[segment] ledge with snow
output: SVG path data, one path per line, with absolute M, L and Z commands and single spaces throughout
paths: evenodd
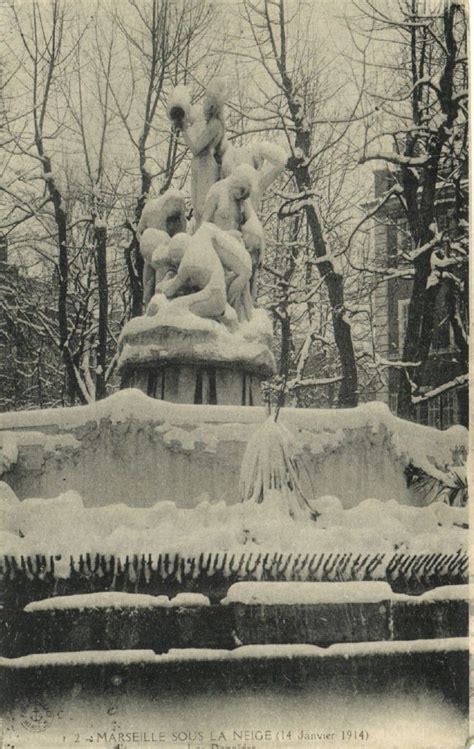
M 257 407 L 189 405 L 156 400 L 130 388 L 89 406 L 1 414 L 0 419 L 0 467 L 3 479 L 20 499 L 31 497 L 56 497 L 67 489 L 78 492 L 86 506 L 102 506 L 120 502 L 137 507 L 152 507 L 158 502 L 169 501 L 178 507 L 191 508 L 203 502 L 233 504 L 237 502 L 240 466 L 248 440 L 265 418 L 264 409 Z M 306 490 L 309 497 L 336 496 L 343 508 L 350 508 L 369 498 L 417 506 L 428 504 L 434 497 L 416 492 L 407 482 L 407 472 L 419 470 L 433 479 L 446 481 L 458 454 L 467 450 L 467 430 L 456 426 L 443 432 L 396 418 L 383 403 L 370 403 L 351 410 L 282 409 L 280 419 L 294 435 L 294 442 L 309 469 Z

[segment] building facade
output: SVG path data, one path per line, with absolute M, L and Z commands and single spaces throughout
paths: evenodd
M 392 278 L 387 278 L 375 286 L 373 294 L 373 310 L 376 346 L 379 356 L 395 364 L 384 368 L 384 376 L 376 395 L 377 399 L 386 402 L 396 414 L 399 382 L 402 369 L 395 363 L 403 361 L 403 350 L 408 318 L 408 308 L 413 282 L 408 276 L 410 265 L 402 255 L 410 248 L 410 238 L 407 222 L 397 196 L 392 196 L 377 214 L 374 227 L 374 255 L 378 267 L 394 271 Z M 421 393 L 431 393 L 446 383 L 456 381 L 464 372 L 454 341 L 446 304 L 446 289 L 440 285 L 436 303 L 434 331 L 430 354 Z M 468 425 L 468 394 L 467 381 L 425 399 L 416 404 L 416 420 L 420 423 L 442 429 L 458 424 Z M 457 228 L 454 216 L 453 200 L 448 191 L 440 190 L 436 202 L 436 209 L 438 229 L 449 234 L 456 232 Z M 390 172 L 381 170 L 375 172 L 375 201 L 379 200 L 391 186 Z

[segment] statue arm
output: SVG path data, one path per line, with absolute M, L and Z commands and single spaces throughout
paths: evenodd
M 143 291 L 144 305 L 147 306 L 150 300 L 155 292 L 155 273 L 152 267 L 149 263 L 145 261 L 143 269 Z
M 157 290 L 158 290 L 165 294 L 165 296 L 169 298 L 173 298 L 182 287 L 185 284 L 186 280 L 179 272 L 172 278 L 166 278 L 157 286 Z
M 273 165 L 268 165 L 263 168 L 258 180 L 258 188 L 261 197 L 274 181 L 285 169 L 285 165 L 277 164 Z
M 264 142 L 255 145 L 255 154 L 266 162 L 262 169 L 257 171 L 259 175 L 258 182 L 259 194 L 262 196 L 279 174 L 285 170 L 287 159 L 287 155 L 285 151 L 281 146 L 271 143 Z
M 258 252 L 258 265 L 260 265 L 264 262 L 265 240 L 263 228 L 259 219 L 249 200 L 245 202 L 249 204 L 244 207 L 244 213 L 245 223 L 241 226 L 243 240 L 245 245 L 249 251 L 253 250 Z
M 241 277 L 249 280 L 252 268 L 250 256 L 240 241 L 227 233 L 219 230 L 217 228 L 213 235 L 213 246 L 224 268 L 231 271 Z
M 185 127 L 183 131 L 183 139 L 193 155 L 196 156 L 206 149 L 215 137 L 221 134 L 221 123 L 214 119 L 204 125 L 199 134 L 194 137 L 189 133 L 189 127 Z
M 246 230 L 255 234 L 261 238 L 263 242 L 264 237 L 263 228 L 255 210 L 252 204 L 250 199 L 244 200 L 243 209 L 243 214 L 244 222 L 242 226 L 242 230 L 246 229 Z
M 202 223 L 206 222 L 211 223 L 213 222 L 215 212 L 217 208 L 218 201 L 217 196 L 212 186 L 207 195 L 202 215 Z
M 161 285 L 167 283 L 171 279 L 175 278 L 176 273 L 175 269 L 170 267 L 165 270 L 159 278 L 158 273 L 156 271 L 155 293 L 160 292 L 162 288 Z

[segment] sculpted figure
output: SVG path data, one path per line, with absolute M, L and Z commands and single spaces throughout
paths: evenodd
M 177 233 L 186 231 L 186 208 L 184 195 L 178 190 L 174 188 L 170 188 L 157 198 L 148 200 L 143 209 L 142 214 L 137 228 L 137 232 L 140 236 L 147 228 L 154 228 L 166 232 L 170 237 Z
M 153 253 L 158 244 L 163 244 L 165 234 L 167 242 L 175 233 L 186 231 L 185 203 L 183 194 L 174 188 L 170 188 L 158 198 L 149 200 L 145 205 L 137 228 L 140 244 L 140 251 L 144 260 L 143 275 L 144 303 L 146 309 L 155 291 L 155 270 L 151 262 Z
M 256 272 L 263 262 L 265 246 L 263 229 L 251 201 L 252 192 L 255 188 L 255 169 L 247 164 L 241 164 L 234 170 L 230 176 L 218 182 L 210 189 L 207 197 L 203 215 L 203 220 L 214 224 L 224 231 L 237 231 L 241 233 L 245 246 L 250 254 L 252 262 L 251 290 L 254 298 L 256 290 Z
M 193 155 L 191 167 L 191 198 L 196 229 L 200 226 L 206 196 L 210 187 L 221 178 L 221 163 L 225 140 L 224 103 L 225 98 L 222 83 L 217 80 L 208 86 L 204 99 L 202 116 L 197 117 L 190 103 L 189 95 L 185 93 L 184 86 L 177 87 L 171 96 L 168 111 L 170 118 L 177 129 L 182 131 L 184 141 Z
M 166 233 L 153 228 L 149 228 L 144 231 L 140 238 L 140 252 L 144 260 L 142 280 L 143 282 L 143 302 L 146 309 L 155 292 L 155 271 L 152 264 L 152 257 L 157 244 L 161 240 L 161 235 Z M 170 237 L 166 234 L 168 241 Z
M 251 196 L 252 204 L 257 212 L 260 208 L 263 195 L 272 183 L 285 168 L 287 156 L 283 148 L 278 145 L 265 141 L 253 143 L 246 147 L 239 148 L 229 144 L 224 153 L 222 163 L 222 177 L 226 179 L 241 164 L 248 164 L 256 170 L 255 184 Z
M 171 299 L 169 309 L 185 309 L 199 316 L 207 318 L 219 318 L 226 313 L 227 301 L 234 308 L 239 319 L 250 319 L 252 312 L 252 303 L 249 290 L 249 281 L 251 273 L 251 262 L 248 254 L 242 244 L 233 236 L 221 231 L 215 226 L 204 223 L 194 235 L 178 234 L 169 242 L 168 253 L 170 261 L 178 265 L 177 275 L 173 278 L 163 280 L 156 288 Z M 177 297 L 183 287 L 192 287 L 198 290 L 193 293 Z

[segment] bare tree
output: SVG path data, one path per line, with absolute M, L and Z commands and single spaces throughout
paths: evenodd
M 115 18 L 125 44 L 124 52 L 129 63 L 127 87 L 121 79 L 111 85 L 111 103 L 122 122 L 138 163 L 139 189 L 134 199 L 133 218 L 126 223 L 132 235 L 125 251 L 131 294 L 131 316 L 141 315 L 143 300 L 142 277 L 143 264 L 135 231 L 154 179 L 161 179 L 160 193 L 168 188 L 180 158 L 177 141 L 170 129 L 165 110 L 166 95 L 171 86 L 179 82 L 186 83 L 205 52 L 196 53 L 212 19 L 212 8 L 198 0 L 179 0 L 175 3 L 168 0 L 131 0 L 125 14 L 120 7 L 115 7 Z M 137 128 L 137 116 L 140 124 Z
M 66 17 L 64 7 L 57 1 L 45 8 L 35 4 L 21 15 L 13 8 L 13 20 L 25 53 L 19 60 L 13 83 L 15 91 L 24 93 L 18 113 L 12 111 L 6 118 L 6 148 L 12 163 L 3 191 L 5 206 L 1 226 L 11 250 L 23 259 L 38 255 L 42 262 L 41 282 L 57 300 L 57 326 L 51 324 L 50 315 L 39 309 L 38 318 L 49 347 L 59 347 L 65 368 L 68 402 L 87 402 L 104 396 L 114 361 L 110 341 L 114 336 L 108 317 L 111 294 L 115 295 L 115 283 L 108 272 L 107 249 L 111 237 L 107 219 L 116 206 L 121 174 L 106 164 L 109 129 L 114 116 L 109 106 L 110 83 L 96 59 L 110 75 L 114 51 L 114 29 L 104 50 L 97 31 L 79 14 Z M 86 34 L 90 31 L 94 32 L 85 45 Z M 84 81 L 83 68 L 89 69 Z
M 242 58 L 256 62 L 264 69 L 269 85 L 267 93 L 262 85 L 259 89 L 262 99 L 251 118 L 256 124 L 248 129 L 252 132 L 283 132 L 292 151 L 287 166 L 297 192 L 287 196 L 287 214 L 299 212 L 304 215 L 312 246 L 313 260 L 306 265 L 316 269 L 325 286 L 330 306 L 334 339 L 338 352 L 340 367 L 340 384 L 338 405 L 344 407 L 357 405 L 358 395 L 357 372 L 350 324 L 345 313 L 343 278 L 329 246 L 317 197 L 317 172 L 324 160 L 330 160 L 336 146 L 343 140 L 358 105 L 358 100 L 344 118 L 340 118 L 339 127 L 321 128 L 321 124 L 328 125 L 330 121 L 317 117 L 315 111 L 320 100 L 330 98 L 330 91 L 321 92 L 321 74 L 308 37 L 292 38 L 292 25 L 295 15 L 287 17 L 285 0 L 254 2 L 246 0 L 243 5 L 243 13 L 252 36 L 252 46 L 239 52 Z
M 464 4 L 454 1 L 427 4 L 418 0 L 405 0 L 395 6 L 386 4 L 381 7 L 369 2 L 357 6 L 367 23 L 362 33 L 370 34 L 372 43 L 385 43 L 393 49 L 397 64 L 376 60 L 375 69 L 380 72 L 378 84 L 372 78 L 368 94 L 379 112 L 372 132 L 367 131 L 362 162 L 377 160 L 385 163 L 390 175 L 386 193 L 380 201 L 380 209 L 389 201 L 398 201 L 402 216 L 406 219 L 408 243 L 400 257 L 398 271 L 410 275 L 413 279 L 403 353 L 398 399 L 398 413 L 406 417 L 413 417 L 416 403 L 425 397 L 422 393 L 436 322 L 436 314 L 441 293 L 446 297 L 447 311 L 457 350 L 456 356 L 463 371 L 467 372 L 467 225 L 468 206 L 467 191 L 467 82 L 466 20 Z M 438 206 L 441 200 L 450 201 L 455 230 L 440 226 Z
M 32 132 L 34 145 L 39 163 L 47 197 L 53 209 L 52 217 L 57 248 L 58 312 L 59 344 L 67 374 L 68 389 L 70 398 L 73 402 L 78 392 L 76 373 L 69 345 L 67 302 L 69 274 L 67 218 L 62 191 L 54 172 L 52 158 L 46 145 L 51 136 L 48 130 L 48 115 L 55 93 L 57 78 L 61 75 L 72 51 L 67 50 L 64 43 L 66 18 L 65 9 L 59 0 L 54 0 L 48 8 L 40 7 L 38 3 L 33 4 L 28 19 L 24 16 L 20 18 L 14 5 L 12 9 L 16 29 L 21 39 L 26 55 L 27 75 L 30 77 Z M 31 149 L 22 145 L 21 139 L 17 137 L 14 144 L 15 148 L 31 157 L 33 155 Z

